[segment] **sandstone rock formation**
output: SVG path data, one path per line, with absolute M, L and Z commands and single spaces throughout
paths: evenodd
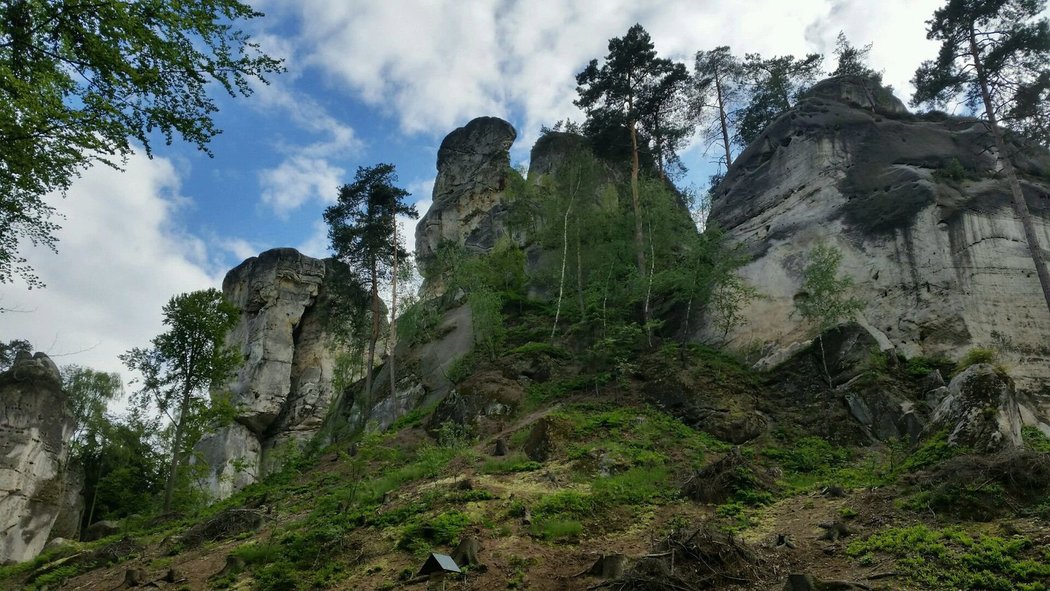
M 856 280 L 854 295 L 866 302 L 861 320 L 905 356 L 944 356 L 956 359 L 974 345 L 1000 349 L 1020 388 L 1035 394 L 1050 381 L 1050 320 L 1005 180 L 997 174 L 989 137 L 980 121 L 935 114 L 912 116 L 888 90 L 863 77 L 838 77 L 819 83 L 739 156 L 716 191 L 710 218 L 744 246 L 754 259 L 741 270 L 742 277 L 763 294 L 743 311 L 751 322 L 731 335 L 731 344 L 781 358 L 786 350 L 815 336 L 794 308 L 809 250 L 823 241 L 843 251 L 841 271 Z M 1050 154 L 1029 150 L 1014 157 L 1043 248 L 1050 247 Z
M 475 251 L 489 250 L 504 231 L 503 223 L 507 210 L 502 198 L 510 168 L 509 149 L 516 137 L 516 131 L 507 121 L 493 117 L 480 117 L 453 131 L 443 140 L 438 151 L 437 170 L 431 207 L 421 218 L 416 229 L 416 255 L 418 264 L 422 267 L 432 260 L 442 242 L 451 241 Z M 440 293 L 441 286 L 430 284 L 423 286 L 427 293 Z
M 227 340 L 240 348 L 245 362 L 229 385 L 234 401 L 243 409 L 233 424 L 209 436 L 199 444 L 198 450 L 210 468 L 209 486 L 212 496 L 222 498 L 263 476 L 271 467 L 275 450 L 302 443 L 320 428 L 334 394 L 332 382 L 338 357 L 345 353 L 334 341 L 329 331 L 326 303 L 330 290 L 325 280 L 331 276 L 331 262 L 304 256 L 292 248 L 270 250 L 247 260 L 229 272 L 222 283 L 225 296 L 241 309 L 241 318 Z
M 44 353 L 38 353 L 31 357 L 21 352 L 9 370 L 0 374 L 0 563 L 25 561 L 35 557 L 43 548 L 65 502 L 65 477 L 70 438 L 74 429 L 73 417 L 68 410 L 57 367 Z

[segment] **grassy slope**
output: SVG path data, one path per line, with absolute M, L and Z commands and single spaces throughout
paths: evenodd
M 0 572 L 3 588 L 110 590 L 120 585 L 128 568 L 140 568 L 151 581 L 174 567 L 182 580 L 169 588 L 202 589 L 391 589 L 413 576 L 429 551 L 451 552 L 461 538 L 472 535 L 481 541 L 483 567 L 470 569 L 466 578 L 449 584 L 450 589 L 585 589 L 600 581 L 581 575 L 602 554 L 661 555 L 685 534 L 711 523 L 748 548 L 748 563 L 717 566 L 679 554 L 673 574 L 663 556 L 649 559 L 675 581 L 726 588 L 780 588 L 788 572 L 808 572 L 822 579 L 850 580 L 885 589 L 1047 589 L 1050 582 L 1050 505 L 1038 495 L 1027 497 L 989 477 L 986 482 L 956 481 L 929 473 L 960 454 L 935 436 L 915 450 L 902 444 L 855 446 L 856 426 L 828 418 L 838 404 L 802 366 L 769 375 L 755 375 L 724 356 L 707 349 L 670 347 L 592 371 L 546 346 L 529 346 L 476 371 L 538 362 L 551 370 L 547 381 L 530 385 L 514 416 L 480 424 L 472 431 L 445 426 L 427 433 L 425 411 L 408 416 L 389 432 L 334 445 L 316 457 L 294 461 L 280 473 L 207 510 L 205 514 L 179 522 L 128 528 L 141 549 L 116 563 L 95 568 L 55 554 Z M 267 508 L 262 529 L 188 549 L 169 539 L 194 523 L 239 505 Z M 721 474 L 711 467 L 734 447 L 702 431 L 696 408 L 713 408 L 724 414 L 759 412 L 770 420 L 765 434 L 732 452 L 736 462 Z M 520 451 L 531 430 L 541 421 L 552 435 L 553 455 L 543 463 L 530 460 Z M 667 399 L 693 398 L 693 409 L 672 409 L 687 423 L 664 411 Z M 718 500 L 704 505 L 681 492 L 687 482 Z M 500 458 L 491 455 L 496 436 L 508 439 L 512 453 Z M 884 371 L 878 378 L 907 388 L 908 376 Z M 237 572 L 219 575 L 230 554 L 244 560 Z M 1028 432 L 1037 456 L 1046 459 L 1047 442 Z M 112 543 L 116 538 L 76 548 L 80 553 Z

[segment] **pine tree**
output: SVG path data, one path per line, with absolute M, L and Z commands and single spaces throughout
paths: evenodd
M 735 133 L 730 126 L 731 115 L 742 96 L 742 78 L 743 72 L 739 59 L 732 55 L 728 46 L 721 46 L 709 51 L 698 51 L 695 58 L 694 75 L 690 94 L 691 106 L 691 113 L 709 140 L 717 139 L 724 151 L 724 163 L 726 170 L 732 164 L 733 158 L 731 148 L 732 138 Z
M 574 103 L 587 112 L 588 122 L 599 121 L 602 128 L 626 127 L 631 142 L 631 191 L 634 220 L 635 257 L 639 276 L 645 277 L 647 270 L 642 209 L 639 194 L 640 148 L 639 128 L 645 115 L 660 109 L 656 97 L 660 89 L 670 81 L 685 75 L 684 67 L 669 60 L 658 57 L 650 37 L 641 25 L 637 24 L 630 28 L 624 37 L 610 39 L 608 46 L 609 52 L 600 68 L 595 58 L 576 78 L 579 97 Z M 650 310 L 643 309 L 644 319 L 647 324 L 650 319 Z
M 768 125 L 792 106 L 802 92 L 816 81 L 817 77 L 821 75 L 823 56 L 819 54 L 810 54 L 801 60 L 790 55 L 765 59 L 757 54 L 747 54 L 742 67 L 748 86 L 747 104 L 742 110 L 736 123 L 739 143 L 743 148 L 759 137 Z
M 882 80 L 882 75 L 866 65 L 872 47 L 871 43 L 859 48 L 852 46 L 841 30 L 837 37 L 834 53 L 837 59 L 837 66 L 832 76 L 852 75 L 872 78 L 881 84 Z
M 995 146 L 998 163 L 1009 184 L 1015 209 L 1020 220 L 1048 309 L 1050 311 L 1050 279 L 1023 191 L 1011 159 L 1012 154 L 1006 142 L 1000 120 L 1004 116 L 1024 127 L 1024 122 L 1045 121 L 1049 106 L 1037 98 L 1045 95 L 1050 87 L 1050 75 L 1047 70 L 1050 59 L 1050 28 L 1045 17 L 1039 18 L 1045 7 L 1045 0 L 951 0 L 935 12 L 928 24 L 928 38 L 942 41 L 937 59 L 923 62 L 912 79 L 916 89 L 912 105 L 930 104 L 943 105 L 962 95 L 973 110 L 981 111 Z
M 328 235 L 335 257 L 348 266 L 353 276 L 361 283 L 369 286 L 371 320 L 365 376 L 365 394 L 371 395 L 376 344 L 380 334 L 380 321 L 384 312 L 379 293 L 381 284 L 393 278 L 396 258 L 403 260 L 409 255 L 396 238 L 395 225 L 397 215 L 415 217 L 419 216 L 414 206 L 403 203 L 409 192 L 395 185 L 397 177 L 393 164 L 378 164 L 371 167 L 359 167 L 353 182 L 340 187 L 337 203 L 324 211 L 324 218 L 329 227 Z M 396 376 L 391 372 L 392 383 Z

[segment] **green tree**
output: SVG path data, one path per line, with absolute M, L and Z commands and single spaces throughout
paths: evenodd
M 256 18 L 262 14 L 236 0 L 162 2 L 154 0 L 10 0 L 0 3 L 0 284 L 21 276 L 32 287 L 42 285 L 17 249 L 30 243 L 55 249 L 54 209 L 43 200 L 46 193 L 64 193 L 79 173 L 96 162 L 116 167 L 133 151 L 135 141 L 150 155 L 155 131 L 170 144 L 176 134 L 202 149 L 219 132 L 211 118 L 217 107 L 207 90 L 216 84 L 231 95 L 251 93 L 250 81 L 283 70 L 280 61 L 265 55 L 235 23 Z
M 588 121 L 601 120 L 605 127 L 623 126 L 627 129 L 631 144 L 631 191 L 634 220 L 635 257 L 640 277 L 646 274 L 646 248 L 643 230 L 643 216 L 639 193 L 640 149 L 639 128 L 642 118 L 660 108 L 657 97 L 669 80 L 686 77 L 683 65 L 658 57 L 650 37 L 641 25 L 637 24 L 630 28 L 624 37 L 610 39 L 608 46 L 609 52 L 600 68 L 597 59 L 591 60 L 587 67 L 576 76 L 578 97 L 575 104 L 587 113 Z M 649 309 L 643 311 L 645 323 L 650 321 Z
M 22 339 L 12 339 L 6 343 L 0 342 L 0 371 L 4 371 L 10 368 L 20 352 L 32 354 L 32 346 L 29 341 Z
M 803 318 L 815 325 L 819 331 L 818 340 L 825 374 L 830 387 L 831 378 L 828 370 L 822 337 L 823 333 L 849 318 L 864 308 L 864 303 L 848 294 L 854 282 L 850 276 L 838 276 L 842 253 L 839 249 L 823 244 L 818 244 L 809 252 L 807 265 L 804 270 L 800 297 L 796 297 L 796 306 Z
M 123 386 L 120 376 L 115 373 L 107 373 L 76 365 L 67 365 L 60 369 L 63 386 L 76 427 L 71 440 L 71 455 L 75 457 L 89 454 L 100 445 L 100 439 L 108 421 L 106 414 L 109 403 L 119 398 L 123 392 Z
M 973 111 L 981 111 L 996 148 L 996 157 L 1010 187 L 1014 206 L 1021 223 L 1047 306 L 1050 311 L 1050 279 L 1027 202 L 1011 159 L 1013 155 L 1006 142 L 999 120 L 1004 116 L 1024 127 L 1024 121 L 1045 120 L 1050 106 L 1039 98 L 1050 92 L 1050 75 L 1047 71 L 1050 60 L 1050 27 L 1044 15 L 1045 0 L 949 0 L 928 22 L 927 38 L 942 42 L 937 58 L 922 63 L 912 81 L 916 89 L 912 101 L 913 105 L 929 104 L 942 105 L 962 96 Z
M 90 447 L 81 447 L 75 459 L 82 465 L 85 477 L 83 494 L 86 508 L 83 516 L 82 527 L 103 519 L 116 519 L 149 511 L 164 488 L 164 456 L 157 450 L 161 447 L 156 435 L 160 430 L 157 420 L 146 416 L 138 409 L 132 409 L 128 415 L 118 419 L 106 415 L 97 424 L 99 428 L 94 434 L 97 443 Z
M 873 79 L 881 84 L 882 74 L 870 68 L 867 64 L 868 56 L 872 47 L 871 43 L 859 48 L 850 44 L 843 31 L 839 31 L 834 52 L 837 60 L 837 68 L 832 72 L 832 76 L 851 75 L 868 77 Z
M 748 87 L 746 105 L 740 112 L 736 125 L 738 134 L 737 140 L 741 147 L 746 147 L 762 133 L 768 125 L 792 106 L 802 92 L 814 83 L 822 71 L 823 56 L 819 54 L 810 54 L 800 60 L 790 55 L 764 59 L 758 54 L 746 54 L 742 67 Z
M 340 187 L 337 203 L 324 211 L 324 218 L 329 227 L 328 235 L 335 257 L 347 265 L 351 273 L 361 284 L 368 285 L 370 290 L 371 328 L 369 336 L 364 388 L 367 396 L 371 394 L 376 344 L 380 336 L 381 318 L 385 311 L 379 293 L 380 285 L 393 277 L 395 258 L 404 259 L 409 255 L 395 237 L 394 226 L 397 214 L 416 218 L 418 214 L 414 206 L 405 204 L 404 199 L 410 193 L 395 185 L 398 179 L 393 164 L 378 164 L 371 167 L 358 167 L 354 182 Z M 391 383 L 395 375 L 391 372 Z
M 218 290 L 208 289 L 175 296 L 163 307 L 163 321 L 167 330 L 153 339 L 149 348 L 135 348 L 122 355 L 121 359 L 130 370 L 141 372 L 141 390 L 133 395 L 132 401 L 142 408 L 154 406 L 168 418 L 171 432 L 170 457 L 163 506 L 165 512 L 170 510 L 177 480 L 189 457 L 192 449 L 206 430 L 232 418 L 232 413 L 228 400 L 219 391 L 241 362 L 240 353 L 225 344 L 226 333 L 237 323 L 239 312 Z
M 724 153 L 723 164 L 727 170 L 733 160 L 731 146 L 735 131 L 731 129 L 730 122 L 743 94 L 743 70 L 739 59 L 733 56 L 728 46 L 721 46 L 709 51 L 697 51 L 695 58 L 694 74 L 690 91 L 691 113 L 702 130 L 707 141 L 720 143 Z

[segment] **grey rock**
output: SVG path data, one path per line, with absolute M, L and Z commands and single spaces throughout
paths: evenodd
M 1050 321 L 1006 181 L 998 175 L 985 126 L 973 118 L 909 116 L 887 92 L 861 79 L 841 77 L 820 83 L 774 123 L 738 157 L 714 192 L 711 219 L 754 258 L 738 272 L 763 295 L 741 310 L 750 322 L 730 335 L 730 346 L 760 348 L 770 360 L 783 359 L 779 352 L 814 338 L 813 328 L 794 310 L 808 251 L 823 241 L 843 252 L 840 272 L 855 279 L 852 295 L 866 303 L 862 317 L 884 334 L 900 355 L 957 358 L 974 346 L 994 346 L 1000 349 L 1021 390 L 1036 392 L 1050 380 Z M 1039 236 L 1050 235 L 1050 209 L 1045 204 L 1050 184 L 1040 173 L 1050 168 L 1050 153 L 1018 149 L 1015 160 Z M 967 172 L 967 178 L 950 179 L 943 172 L 957 161 Z M 698 337 L 717 340 L 717 327 L 705 324 Z M 1050 400 L 1040 399 L 1045 411 Z
M 480 117 L 446 135 L 438 151 L 437 170 L 431 207 L 421 218 L 416 229 L 416 257 L 421 267 L 430 262 L 442 242 L 448 241 L 482 252 L 492 247 L 498 238 L 506 232 L 502 221 L 507 212 L 501 201 L 510 169 L 509 149 L 516 137 L 516 131 L 507 121 L 493 117 Z M 443 291 L 442 286 L 429 283 L 423 287 L 425 292 L 437 294 Z
M 69 450 L 68 443 L 74 428 L 73 418 L 68 410 L 57 367 L 44 353 L 32 355 L 18 354 L 10 369 L 0 374 L 0 563 L 19 562 L 34 558 L 44 547 L 65 503 L 65 471 Z
M 928 432 L 936 432 L 943 429 L 948 429 L 948 441 L 950 445 L 964 446 L 981 453 L 1021 448 L 1023 444 L 1021 436 L 1022 418 L 1013 382 L 1009 377 L 1001 374 L 990 364 L 975 364 L 954 377 L 948 387 L 949 393 L 935 410 Z
M 278 468 L 285 448 L 301 446 L 320 429 L 331 402 L 336 397 L 333 382 L 338 356 L 347 353 L 332 337 L 328 329 L 331 294 L 338 270 L 334 261 L 314 259 L 287 247 L 267 251 L 246 260 L 227 274 L 223 283 L 224 296 L 243 311 L 239 321 L 226 340 L 240 349 L 245 362 L 228 385 L 234 401 L 241 410 L 234 423 L 204 438 L 197 447 L 209 467 L 207 481 L 210 494 L 216 498 L 224 498 Z
M 107 520 L 103 520 L 94 523 L 85 528 L 83 537 L 83 541 L 87 542 L 94 541 L 114 535 L 120 532 L 121 529 L 119 521 Z
M 78 539 L 85 505 L 83 494 L 85 476 L 81 465 L 76 463 L 68 463 L 65 472 L 63 499 L 62 506 L 50 533 L 50 539 L 69 538 L 67 539 Z

